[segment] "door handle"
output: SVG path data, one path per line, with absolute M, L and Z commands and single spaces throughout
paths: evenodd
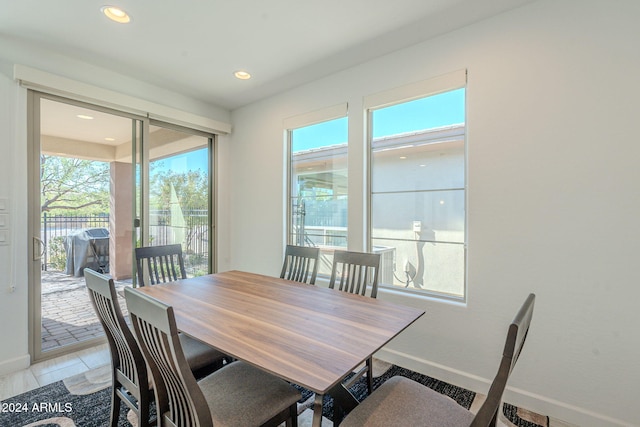
M 43 255 L 44 255 L 46 248 L 44 242 L 39 238 L 34 236 L 33 239 L 33 261 L 37 261 L 41 260 Z

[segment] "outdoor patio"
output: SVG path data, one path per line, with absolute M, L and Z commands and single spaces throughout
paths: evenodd
M 84 277 L 76 277 L 57 271 L 42 271 L 42 351 L 46 351 L 72 344 L 89 339 L 103 336 L 103 330 L 97 318 L 87 292 Z M 126 286 L 131 286 L 131 283 L 116 282 L 116 288 L 119 292 Z M 123 314 L 127 315 L 126 304 L 122 298 L 120 304 Z

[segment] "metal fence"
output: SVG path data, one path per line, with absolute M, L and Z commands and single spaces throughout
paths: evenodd
M 151 244 L 155 246 L 179 242 L 183 243 L 183 250 L 185 254 L 185 261 L 194 270 L 207 269 L 209 236 L 208 213 L 206 209 L 197 209 L 183 208 L 180 218 L 172 218 L 171 210 L 156 210 L 150 211 L 150 232 Z M 66 252 L 64 246 L 64 238 L 81 229 L 92 228 L 109 228 L 109 213 L 84 215 L 54 214 L 43 212 L 41 219 L 41 234 L 44 245 L 42 268 L 46 270 L 64 270 L 66 259 Z
M 195 209 L 183 208 L 178 218 L 172 216 L 171 210 L 151 210 L 149 232 L 152 246 L 156 246 L 180 242 L 182 242 L 185 266 L 188 275 L 199 275 L 208 273 L 209 242 L 208 211 L 204 209 Z
M 293 201 L 292 212 L 292 231 L 295 244 L 303 246 L 347 246 L 346 236 L 347 230 L 347 199 L 315 200 L 310 197 L 302 199 Z
M 156 210 L 150 211 L 150 236 L 154 245 L 162 245 L 182 241 L 184 250 L 190 253 L 204 253 L 208 252 L 209 229 L 208 224 L 208 211 L 205 209 L 182 209 L 182 218 L 178 220 L 172 217 L 170 210 Z
M 44 246 L 44 250 L 42 256 L 42 267 L 45 271 L 50 269 L 57 270 L 64 270 L 66 259 L 66 254 L 64 246 L 64 238 L 77 230 L 89 228 L 109 228 L 109 214 L 71 215 L 67 214 L 61 215 L 51 214 L 45 211 L 41 217 L 41 234 Z

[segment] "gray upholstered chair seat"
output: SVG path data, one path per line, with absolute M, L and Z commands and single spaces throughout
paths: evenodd
M 430 427 L 469 426 L 475 416 L 452 399 L 416 382 L 406 378 L 397 376 L 390 379 L 384 383 L 349 414 L 339 426 L 344 427 L 364 426 L 373 427 L 403 426 L 410 427 Z
M 244 426 L 248 427 L 264 425 L 275 413 L 285 411 L 300 399 L 301 394 L 286 382 L 246 363 L 237 360 L 198 382 L 198 383 L 209 405 L 214 426 L 219 427 L 225 426 L 230 427 Z M 242 410 L 238 410 L 238 402 L 242 402 Z
M 210 367 L 213 361 L 219 361 L 219 366 L 222 367 L 222 361 L 225 356 L 226 355 L 194 338 L 180 332 L 179 337 L 182 348 L 190 368 L 194 373 Z

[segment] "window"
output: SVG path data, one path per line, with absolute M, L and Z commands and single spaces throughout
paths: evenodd
M 381 107 L 369 106 L 370 134 L 370 249 L 383 255 L 379 283 L 399 289 L 440 294 L 456 298 L 465 297 L 465 88 L 460 88 L 395 104 L 387 102 Z
M 289 171 L 288 242 L 295 245 L 320 247 L 322 259 L 318 273 L 329 275 L 332 261 L 332 253 L 335 248 L 347 248 L 347 203 L 348 199 L 347 148 L 348 121 L 345 116 L 289 130 Z

